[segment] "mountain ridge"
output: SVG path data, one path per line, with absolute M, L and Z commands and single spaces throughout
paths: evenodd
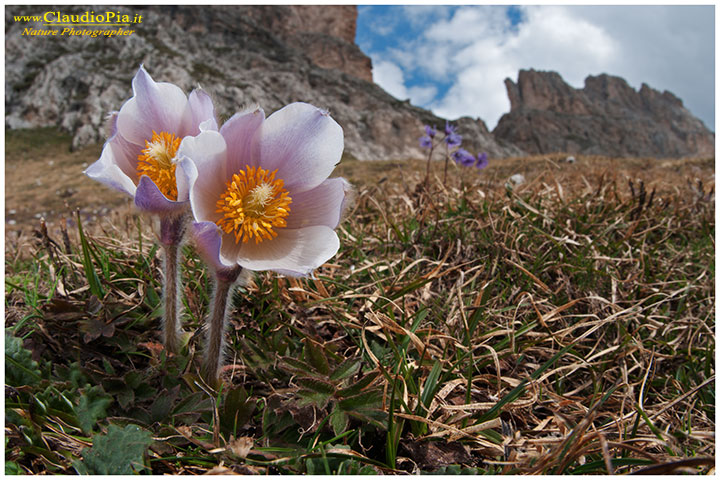
M 186 92 L 200 84 L 212 96 L 221 121 L 248 105 L 260 105 L 268 114 L 293 101 L 306 101 L 328 110 L 344 128 L 347 154 L 361 160 L 423 158 L 427 154 L 417 144 L 424 124 L 444 126 L 445 119 L 393 97 L 372 82 L 372 62 L 354 42 L 358 9 L 352 6 L 128 6 L 6 6 L 6 128 L 57 126 L 73 135 L 73 148 L 105 141 L 105 118 L 131 96 L 130 80 L 141 63 L 157 81 L 174 82 Z M 580 123 L 590 129 L 586 134 L 558 120 L 563 115 L 570 123 L 578 121 L 573 111 L 539 109 L 540 96 L 532 109 L 523 104 L 524 80 L 507 90 L 514 107 L 491 133 L 483 120 L 464 117 L 454 121 L 463 137 L 464 149 L 487 152 L 492 159 L 558 151 L 597 153 L 568 141 L 562 142 L 562 136 L 592 137 L 593 128 L 607 128 L 607 122 L 591 117 L 607 113 L 585 94 L 579 96 L 555 72 L 535 73 L 536 86 L 549 85 L 567 93 L 562 101 L 587 109 Z M 54 9 L 69 13 L 113 11 L 144 17 L 132 35 L 110 38 L 75 36 L 67 38 L 21 35 L 26 24 L 14 21 L 14 15 L 37 15 Z M 674 141 L 684 136 L 689 146 L 681 148 L 667 142 L 667 153 L 627 147 L 627 152 L 609 151 L 604 154 L 707 155 L 708 135 L 682 115 L 665 122 L 647 115 L 637 117 L 644 130 L 656 133 L 675 128 Z M 659 116 L 671 111 L 683 113 L 682 103 L 648 87 L 640 94 L 649 104 L 647 111 Z M 670 110 L 656 106 L 663 102 L 673 106 Z M 560 139 L 543 139 L 548 131 Z M 525 122 L 520 111 L 534 118 Z

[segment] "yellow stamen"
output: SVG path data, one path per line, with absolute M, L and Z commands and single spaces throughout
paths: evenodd
M 277 236 L 274 229 L 287 226 L 285 219 L 289 214 L 292 201 L 287 190 L 283 188 L 284 183 L 282 179 L 275 179 L 276 170 L 269 172 L 261 168 L 246 166 L 246 169 L 234 174 L 231 181 L 227 183 L 227 189 L 220 197 L 216 204 L 218 213 L 222 213 L 224 217 L 216 222 L 225 233 L 234 233 L 236 243 L 246 242 L 254 236 L 256 244 L 265 239 L 269 240 Z
M 143 175 L 147 175 L 167 198 L 176 201 L 178 195 L 175 175 L 176 165 L 173 160 L 181 142 L 181 138 L 176 138 L 174 134 L 163 132 L 157 133 L 153 131 L 152 139 L 145 142 L 146 147 L 138 157 L 138 163 L 137 168 L 138 174 L 138 178 Z

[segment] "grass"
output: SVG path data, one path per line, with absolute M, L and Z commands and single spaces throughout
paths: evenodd
M 192 334 L 181 355 L 167 357 L 159 342 L 160 257 L 148 224 L 131 212 L 95 222 L 79 218 L 82 227 L 18 229 L 6 235 L 6 473 L 299 474 L 426 473 L 459 474 L 571 474 L 715 472 L 714 200 L 695 178 L 712 171 L 712 160 L 687 161 L 580 157 L 574 166 L 559 163 L 560 156 L 499 160 L 483 173 L 452 170 L 446 187 L 434 177 L 427 192 L 421 188 L 424 162 L 344 162 L 337 169 L 357 186 L 356 200 L 339 228 L 341 251 L 309 279 L 291 279 L 264 272 L 234 294 L 223 388 L 214 392 L 197 375 L 210 292 L 209 275 L 190 244 L 184 248 L 183 278 L 184 328 Z M 514 173 L 523 173 L 529 182 L 511 187 L 504 180 Z

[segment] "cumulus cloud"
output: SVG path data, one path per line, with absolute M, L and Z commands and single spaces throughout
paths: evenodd
M 434 99 L 437 94 L 437 88 L 431 85 L 406 87 L 403 70 L 399 66 L 392 62 L 388 61 L 379 61 L 373 65 L 373 78 L 376 83 L 384 88 L 389 93 L 395 97 L 402 100 L 410 99 L 413 104 L 420 105 L 426 104 Z
M 483 118 L 491 129 L 510 108 L 504 85 L 504 78 L 516 80 L 519 69 L 554 70 L 572 86 L 582 89 L 586 76 L 604 73 L 621 76 L 637 89 L 643 82 L 659 90 L 670 90 L 684 100 L 686 106 L 714 129 L 714 7 L 640 6 L 519 6 L 520 23 L 511 19 L 506 6 L 464 6 L 459 8 L 406 6 L 402 10 L 412 28 L 425 24 L 410 35 L 397 35 L 396 41 L 385 48 L 371 53 L 375 66 L 375 82 L 399 98 L 410 98 L 413 103 L 431 109 L 439 115 L 452 119 L 465 115 Z

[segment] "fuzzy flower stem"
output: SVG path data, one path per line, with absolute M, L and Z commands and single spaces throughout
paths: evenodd
M 160 222 L 160 230 L 159 239 L 164 251 L 163 322 L 164 347 L 168 352 L 177 353 L 180 348 L 181 329 L 180 318 L 179 251 L 185 228 L 186 216 L 181 216 L 162 218 Z
M 217 384 L 219 380 L 219 373 L 222 361 L 223 349 L 223 340 L 227 314 L 229 297 L 232 292 L 232 288 L 242 269 L 241 267 L 237 267 L 215 271 L 215 275 L 216 279 L 212 305 L 208 322 L 205 354 L 202 367 L 202 374 L 205 379 L 212 384 Z
M 176 353 L 179 351 L 180 337 L 180 328 L 178 318 L 179 309 L 178 306 L 179 290 L 178 273 L 178 245 L 164 245 L 164 272 L 165 280 L 163 296 L 164 304 L 163 323 L 164 345 L 168 352 Z
M 447 143 L 445 143 L 445 158 L 444 171 L 443 182 L 443 186 L 446 186 L 447 170 L 450 156 L 449 151 L 449 147 Z
M 426 175 L 424 181 L 425 186 L 427 186 L 429 180 L 430 170 L 430 164 L 433 153 L 435 146 L 434 142 L 428 154 L 428 157 L 426 165 Z

